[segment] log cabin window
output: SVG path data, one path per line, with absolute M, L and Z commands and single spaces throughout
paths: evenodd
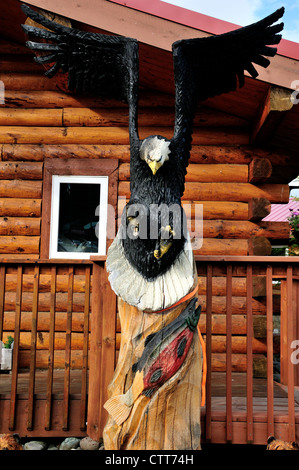
M 50 258 L 89 258 L 91 254 L 106 255 L 106 235 L 107 215 L 108 193 L 108 176 L 67 176 L 53 175 L 52 180 L 51 228 L 50 237 Z
M 115 225 L 115 219 L 117 199 L 118 161 L 105 159 L 89 160 L 49 158 L 44 160 L 44 168 L 42 214 L 41 247 L 40 258 L 63 259 L 89 259 L 91 255 L 105 255 L 107 244 L 107 228 L 111 234 L 111 226 Z

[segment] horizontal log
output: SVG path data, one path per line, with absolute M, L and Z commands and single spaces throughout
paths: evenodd
M 202 214 L 204 220 L 224 219 L 225 220 L 248 220 L 248 203 L 233 202 L 229 201 L 197 201 L 183 200 L 182 203 L 187 219 L 194 219 Z M 125 197 L 120 196 L 118 200 L 118 214 L 120 218 L 126 203 L 128 201 Z
M 56 109 L 27 109 L 5 108 L 0 108 L 0 125 L 7 126 L 63 126 L 62 115 L 62 110 Z
M 246 278 L 232 277 L 232 295 L 242 297 L 247 295 L 247 287 Z M 226 296 L 226 277 L 212 277 L 212 296 Z M 204 276 L 198 276 L 198 295 L 206 295 L 206 288 L 207 278 Z
M 191 232 L 191 241 L 195 255 L 203 255 L 222 256 L 226 255 L 239 256 L 245 256 L 249 255 L 254 256 L 270 256 L 272 249 L 270 241 L 264 237 L 256 237 L 247 240 L 237 239 L 224 239 L 204 238 L 204 239 L 193 237 Z
M 253 154 L 254 150 L 249 147 L 245 147 L 233 146 L 228 144 L 224 146 L 212 145 L 204 145 L 192 146 L 190 162 L 194 163 L 217 164 L 249 164 L 253 158 Z
M 272 252 L 272 247 L 270 242 L 267 238 L 263 237 L 258 237 L 257 236 L 250 238 L 248 241 L 248 254 L 251 256 L 270 256 Z
M 59 157 L 68 157 L 73 156 L 79 158 L 118 158 L 122 162 L 129 162 L 130 158 L 130 154 L 129 145 L 100 145 L 102 146 L 83 144 L 79 145 L 71 144 L 59 144 L 61 145 L 49 144 L 2 144 L 2 160 L 28 160 L 43 161 L 44 158 Z M 264 151 L 255 148 L 225 145 L 220 146 L 212 145 L 196 145 L 193 143 L 190 155 L 190 163 L 211 164 L 241 164 L 247 165 L 251 162 L 253 158 L 259 158 L 268 159 L 271 163 L 274 170 L 276 165 L 280 165 L 286 171 L 289 166 L 294 162 L 292 158 L 284 154 L 277 154 Z
M 2 149 L 1 153 L 3 161 L 14 161 L 25 160 L 42 161 L 46 158 L 92 158 L 96 159 L 101 158 L 116 158 L 120 160 L 120 162 L 130 162 L 130 150 L 129 145 L 78 145 L 74 144 L 64 145 L 46 145 L 42 144 L 38 145 L 34 144 L 2 144 Z
M 201 183 L 187 182 L 185 185 L 185 191 L 183 197 L 186 200 L 224 201 L 248 202 L 254 198 L 265 198 L 274 203 L 286 203 L 289 199 L 289 186 L 284 184 L 262 184 L 257 186 L 249 183 Z M 129 182 L 121 181 L 119 184 L 119 195 L 129 198 L 130 196 L 130 191 Z
M 43 73 L 23 72 L 0 72 L 0 79 L 4 84 L 6 90 L 20 91 L 24 94 L 24 90 L 34 90 L 38 91 L 45 90 L 57 90 L 57 86 L 54 80 L 49 80 Z
M 255 354 L 253 357 L 253 377 L 261 377 L 265 378 L 267 375 L 267 361 L 266 357 L 262 354 Z M 222 372 L 226 371 L 226 353 L 213 353 L 211 358 L 212 372 Z M 247 354 L 232 354 L 232 372 L 247 372 Z
M 253 358 L 253 373 L 254 377 L 266 377 L 266 357 L 261 354 L 255 354 Z M 212 371 L 219 372 L 224 372 L 226 369 L 226 354 L 222 353 L 213 353 L 211 359 Z M 232 370 L 235 372 L 246 372 L 247 366 L 246 354 L 232 354 Z M 70 367 L 72 370 L 77 369 L 82 369 L 83 363 L 83 351 L 73 350 L 71 353 L 71 358 Z M 36 368 L 41 369 L 48 369 L 48 350 L 38 350 L 36 353 Z M 65 352 L 57 349 L 54 353 L 54 368 L 60 369 L 64 369 L 65 365 Z M 27 350 L 21 350 L 19 353 L 19 367 L 24 369 L 29 368 L 30 362 L 30 355 L 31 351 Z
M 269 159 L 263 158 L 253 158 L 249 165 L 249 177 L 248 181 L 252 183 L 260 183 L 265 181 L 271 177 L 272 171 L 272 165 Z
M 41 217 L 41 199 L 33 199 L 11 198 L 1 198 L 0 203 L 0 216 L 24 217 Z
M 85 293 L 74 293 L 72 299 L 72 312 L 84 312 L 85 300 Z M 38 307 L 40 312 L 50 312 L 51 294 L 49 293 L 40 293 L 39 298 Z M 67 311 L 68 301 L 68 293 L 56 293 L 56 311 Z M 23 292 L 22 297 L 21 307 L 22 311 L 32 311 L 33 299 L 33 294 L 29 292 Z M 5 295 L 4 309 L 7 311 L 14 311 L 15 307 L 16 296 L 15 292 L 7 292 Z
M 95 96 L 72 94 L 64 93 L 58 90 L 39 90 L 36 88 L 28 89 L 24 92 L 22 88 L 13 91 L 6 88 L 5 107 L 11 107 L 50 108 L 99 108 L 113 108 L 117 107 L 128 108 L 127 104 L 115 100 L 111 100 Z M 170 107 L 173 111 L 174 103 L 174 97 L 170 95 L 153 91 L 140 90 L 139 104 L 140 106 L 155 107 Z
M 27 199 L 29 198 L 36 199 L 40 199 L 42 195 L 42 181 L 12 180 L 0 180 L 0 198 L 23 198 Z
M 231 316 L 232 334 L 241 336 L 243 335 L 247 336 L 247 319 L 245 314 L 236 314 Z M 212 314 L 211 319 L 211 335 L 226 335 L 226 326 L 227 318 L 226 314 Z M 267 335 L 267 320 L 266 315 L 253 315 L 253 337 L 265 339 Z M 202 334 L 206 334 L 206 313 L 201 313 L 199 321 L 199 327 Z M 279 329 L 280 321 L 280 315 L 273 315 L 273 326 Z M 121 327 L 119 315 L 117 313 L 117 319 L 116 332 L 121 334 Z M 12 322 L 6 324 L 12 329 Z M 25 314 L 26 313 L 22 313 L 22 319 Z M 6 313 L 6 317 L 10 314 Z M 117 340 L 118 346 L 120 344 Z M 28 327 L 29 325 L 29 319 L 28 321 Z
M 50 331 L 50 312 L 40 312 L 39 310 L 37 317 L 37 331 L 47 332 Z M 84 312 L 72 312 L 72 318 L 71 331 L 76 332 L 84 332 Z M 63 312 L 55 311 L 55 333 L 60 331 L 65 332 L 67 323 L 67 312 Z M 27 312 L 21 311 L 20 331 L 31 331 L 32 327 L 32 312 L 30 311 Z M 4 314 L 3 327 L 3 331 L 14 331 L 15 327 L 15 312 L 6 311 Z
M 194 249 L 194 254 L 197 255 L 215 255 L 215 256 L 228 254 L 238 256 L 247 256 L 248 252 L 248 240 L 229 239 L 231 240 L 225 239 L 214 239 L 203 239 L 201 248 Z
M 244 183 L 248 182 L 248 165 L 222 164 L 194 164 L 190 163 L 188 167 L 185 179 L 188 182 L 244 182 Z M 119 166 L 119 181 L 130 181 L 130 163 L 124 163 Z
M 32 218 L 26 217 L 28 218 L 14 217 L 0 217 L 0 235 L 14 235 L 18 236 L 23 235 L 40 235 L 40 228 L 41 218 Z
M 247 297 L 232 297 L 232 315 L 246 315 L 247 309 Z M 218 315 L 225 314 L 227 309 L 226 302 L 226 297 L 222 296 L 212 296 L 212 309 L 213 313 Z M 252 298 L 252 311 L 253 315 L 266 315 L 266 298 Z M 280 313 L 280 297 L 276 296 L 273 303 L 273 313 Z M 198 295 L 199 302 L 202 307 L 202 312 L 206 312 L 206 295 Z
M 39 252 L 40 236 L 0 236 L 0 254 L 9 254 L 13 253 L 18 254 L 38 254 Z
M 260 378 L 265 378 L 267 375 L 267 361 L 266 357 L 262 354 L 253 354 L 253 377 Z M 226 372 L 226 353 L 211 353 L 211 372 Z M 232 372 L 247 372 L 247 354 L 232 354 Z M 116 359 L 117 361 L 119 351 L 117 349 L 116 354 Z M 43 351 L 39 351 L 40 356 Z M 74 355 L 75 355 L 76 351 L 73 351 Z M 59 352 L 57 351 L 57 357 Z
M 288 222 L 260 222 L 256 223 L 248 221 L 211 220 L 210 220 L 203 220 L 203 238 L 228 238 L 235 239 L 233 238 L 247 239 L 251 237 L 263 237 L 275 239 L 289 239 L 289 226 Z
M 0 49 L 3 54 L 17 54 L 28 55 L 32 56 L 32 52 L 24 45 L 21 45 L 4 39 L 0 39 Z
M 265 339 L 267 336 L 267 319 L 265 315 L 253 315 L 253 337 L 258 338 Z M 247 335 L 247 322 L 246 315 L 233 315 L 231 319 L 232 329 L 232 335 Z M 212 335 L 226 335 L 226 326 L 227 316 L 224 314 L 216 315 L 212 314 L 212 324 L 211 329 Z M 204 334 L 206 333 L 206 314 L 202 313 L 200 317 L 199 325 L 201 333 Z M 273 322 L 274 326 L 279 327 L 280 318 L 276 314 L 273 318 Z
M 49 274 L 39 274 L 39 293 L 51 292 L 51 284 L 52 276 Z M 56 274 L 56 292 L 68 292 L 69 285 L 68 287 L 69 278 L 68 274 Z M 73 274 L 73 293 L 85 293 L 85 276 L 80 274 Z M 15 292 L 17 284 L 17 274 L 7 273 L 5 280 L 5 292 Z M 34 282 L 34 278 L 33 274 L 23 274 L 22 281 L 22 292 L 33 292 Z M 90 292 L 92 288 L 92 275 L 91 277 L 91 281 Z
M 267 198 L 263 197 L 253 197 L 248 203 L 248 219 L 252 221 L 259 220 L 261 220 L 271 213 L 271 204 L 269 200 Z
M 75 350 L 71 350 L 70 369 L 73 370 L 82 370 L 83 364 L 83 351 Z M 48 369 L 48 358 L 49 354 L 47 350 L 36 350 L 36 369 Z M 24 369 L 29 368 L 30 366 L 31 350 L 20 350 L 18 358 L 19 368 Z M 54 351 L 54 360 L 53 362 L 54 368 L 61 369 L 65 369 L 65 351 L 59 350 Z
M 49 333 L 45 332 L 39 331 L 36 338 L 36 350 L 49 350 Z M 73 332 L 71 334 L 71 350 L 83 350 L 84 342 L 84 337 L 83 333 Z M 65 350 L 66 346 L 66 332 L 55 332 L 54 339 L 54 350 Z M 25 332 L 21 331 L 20 336 L 19 342 L 19 346 L 20 350 L 27 350 L 31 348 L 31 332 Z M 9 336 L 14 336 L 14 331 L 8 331 L 3 334 L 4 341 L 6 341 Z M 89 347 L 89 340 L 88 345 Z
M 182 203 L 187 219 L 195 219 L 196 214 L 200 213 L 197 206 L 201 206 L 199 210 L 202 210 L 203 218 L 205 220 L 223 219 L 226 220 L 248 220 L 248 203 L 225 201 L 193 201 L 183 200 Z
M 112 144 L 125 145 L 129 144 L 129 133 L 127 128 L 114 127 L 48 127 L 3 126 L 0 129 L 0 143 L 41 144 L 72 144 L 76 143 L 81 144 Z M 194 128 L 193 141 L 195 145 L 202 144 L 208 145 L 217 143 L 218 144 L 232 143 L 235 144 L 248 144 L 248 133 L 234 129 L 221 130 L 209 129 L 202 129 L 198 130 Z M 161 134 L 161 129 L 154 127 L 143 127 L 139 129 L 139 137 L 143 139 L 151 135 Z M 173 128 L 163 128 L 163 135 L 170 140 L 173 136 Z
M 120 108 L 64 108 L 63 113 L 63 125 L 68 126 L 128 126 L 129 119 L 128 116 L 128 109 Z M 249 123 L 240 118 L 221 112 L 202 107 L 195 115 L 194 120 L 194 127 L 247 127 Z M 139 126 L 156 126 L 165 127 L 174 126 L 174 108 L 168 108 L 161 107 L 157 108 L 153 111 L 153 107 L 145 107 L 139 106 L 138 113 L 138 120 Z
M 38 180 L 42 179 L 43 162 L 5 162 L 1 161 L 0 164 L 0 179 L 11 179 Z
M 77 158 L 117 158 L 122 162 L 130 162 L 130 152 L 129 145 L 85 145 L 64 144 L 58 145 L 44 144 L 2 144 L 2 150 L 1 152 L 3 160 L 28 160 L 43 161 L 44 158 L 52 158 L 56 157 L 69 158 L 73 156 Z M 252 157 L 251 153 L 242 149 L 233 147 L 219 147 L 211 145 L 207 146 L 193 145 L 191 150 L 190 159 L 191 163 L 211 164 L 218 163 L 223 164 L 227 163 L 246 164 L 251 161 Z M 240 163 L 237 161 L 240 157 Z
M 247 340 L 246 336 L 232 336 L 231 338 L 232 354 L 246 354 L 247 350 Z M 225 335 L 217 335 L 213 334 L 211 344 L 212 344 L 211 349 L 212 353 L 226 353 L 226 347 L 227 339 Z M 266 339 L 262 340 L 262 339 L 253 338 L 252 343 L 252 348 L 253 354 L 267 354 L 267 348 Z M 121 334 L 117 332 L 116 337 L 116 349 L 120 349 L 121 338 Z M 279 338 L 276 338 L 274 342 L 274 351 L 275 353 L 279 352 Z M 206 342 L 206 338 L 204 335 L 204 339 Z M 59 346 L 57 349 L 61 349 Z
M 266 319 L 266 315 L 253 315 L 253 336 L 256 338 L 266 338 L 267 330 Z M 232 335 L 247 335 L 247 326 L 246 315 L 240 315 L 236 314 L 232 316 Z M 226 335 L 226 314 L 212 314 L 212 335 Z M 72 312 L 71 332 L 84 332 L 84 312 Z M 49 332 L 50 328 L 50 312 L 39 312 L 37 316 L 37 331 Z M 66 332 L 67 313 L 57 311 L 55 314 L 55 332 Z M 3 331 L 13 331 L 15 328 L 15 312 L 9 311 L 4 312 Z M 32 327 L 32 312 L 27 312 L 21 311 L 20 331 L 31 331 Z M 199 324 L 200 330 L 202 334 L 206 334 L 206 314 L 202 313 L 200 317 Z M 274 326 L 279 327 L 279 316 L 273 316 Z M 117 333 L 121 333 L 120 321 L 117 315 Z M 90 331 L 90 323 L 89 328 Z
M 259 147 L 255 145 L 254 147 L 247 147 L 253 149 L 254 156 L 260 158 L 267 158 L 271 162 L 273 169 L 277 166 L 288 167 L 293 164 L 294 165 L 295 163 L 293 154 L 288 152 L 285 148 L 275 148 L 275 149 Z
M 186 183 L 185 188 L 184 199 L 199 200 L 217 200 L 238 201 L 247 202 L 254 198 L 265 198 L 274 203 L 281 203 L 288 202 L 289 198 L 289 186 L 284 184 L 269 184 L 253 185 L 249 183 Z
M 1 52 L 0 71 L 2 74 L 3 72 L 8 73 L 12 72 L 23 73 L 32 73 L 30 72 L 40 73 L 40 65 L 33 61 L 31 55 L 17 54 L 12 55 L 10 54 L 5 54 L 0 48 Z
M 247 284 L 246 277 L 232 277 L 232 295 L 238 297 L 247 297 Z M 266 276 L 253 276 L 252 282 L 253 296 L 254 297 L 266 296 Z M 212 277 L 212 296 L 226 296 L 226 277 Z M 206 276 L 198 276 L 198 295 L 206 295 Z

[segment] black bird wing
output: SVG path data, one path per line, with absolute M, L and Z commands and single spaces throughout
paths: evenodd
M 194 114 L 199 102 L 211 97 L 232 91 L 244 85 L 244 72 L 246 71 L 255 79 L 259 74 L 252 63 L 257 64 L 265 68 L 271 63 L 265 56 L 274 57 L 277 51 L 276 47 L 268 47 L 279 43 L 281 39 L 279 32 L 283 29 L 283 23 L 275 24 L 284 14 L 284 8 L 280 8 L 275 12 L 257 23 L 220 35 L 203 38 L 188 39 L 175 42 L 172 47 L 173 51 L 175 90 L 175 118 L 174 135 L 170 145 L 171 150 L 176 156 L 177 168 L 182 174 L 182 180 L 186 172 L 191 146 Z
M 133 146 L 139 144 L 137 116 L 139 80 L 139 65 L 138 44 L 136 40 L 130 38 L 86 32 L 64 26 L 47 19 L 42 15 L 33 10 L 26 5 L 22 5 L 23 12 L 35 22 L 48 29 L 43 29 L 28 25 L 21 25 L 30 38 L 38 38 L 41 42 L 27 41 L 27 46 L 38 54 L 34 59 L 38 64 L 51 64 L 45 74 L 50 78 L 60 71 L 67 74 L 69 91 L 76 91 L 77 93 L 90 94 L 126 102 L 129 106 L 129 120 L 130 142 Z

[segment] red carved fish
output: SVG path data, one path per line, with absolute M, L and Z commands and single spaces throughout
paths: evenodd
M 132 369 L 135 375 L 132 385 L 125 394 L 116 396 L 109 399 L 104 406 L 119 426 L 121 425 L 129 416 L 134 403 L 141 394 L 151 397 L 153 393 L 176 373 L 183 363 L 191 346 L 194 332 L 198 322 L 201 310 L 201 306 L 194 308 L 198 299 L 194 298 L 190 302 L 184 311 L 171 323 L 156 333 L 150 335 L 146 338 L 143 352 L 139 360 L 134 364 Z

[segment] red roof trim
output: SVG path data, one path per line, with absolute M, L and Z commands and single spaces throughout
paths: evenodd
M 230 31 L 239 28 L 240 26 L 215 18 L 196 12 L 174 5 L 158 0 L 151 0 L 150 2 L 147 0 L 107 0 L 113 3 L 115 3 L 143 12 L 190 27 L 212 34 L 222 34 Z M 278 53 L 281 55 L 298 60 L 299 60 L 299 44 L 288 40 L 282 39 L 278 47 Z

